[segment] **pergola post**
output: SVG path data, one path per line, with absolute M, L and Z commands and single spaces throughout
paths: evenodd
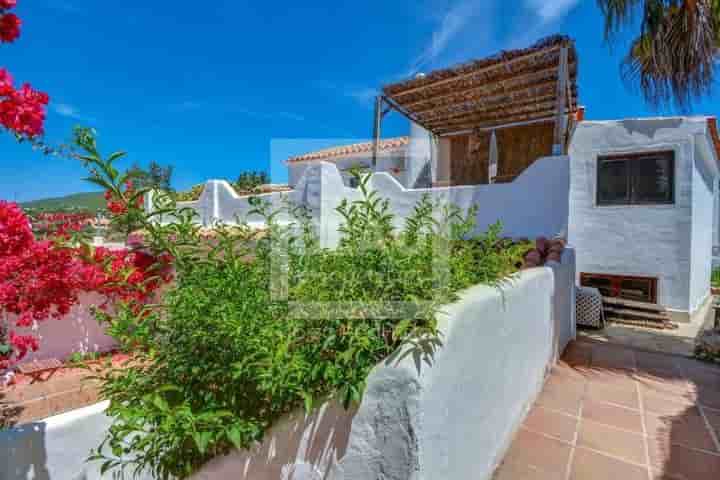
M 555 115 L 554 140 L 553 145 L 553 155 L 562 155 L 564 152 L 563 132 L 565 127 L 565 119 L 566 109 L 568 102 L 568 47 L 564 45 L 560 51 L 560 62 L 558 66 L 558 78 Z
M 378 153 L 378 146 L 381 134 L 381 126 L 383 114 L 382 109 L 383 99 L 382 95 L 378 95 L 375 100 L 374 115 L 373 138 L 372 161 L 372 167 L 374 172 L 376 170 Z

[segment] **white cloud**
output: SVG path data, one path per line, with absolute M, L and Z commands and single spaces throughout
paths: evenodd
M 421 53 L 416 59 L 405 76 L 411 76 L 418 72 L 423 66 L 434 63 L 437 59 L 445 53 L 449 45 L 470 25 L 479 30 L 484 34 L 491 24 L 489 20 L 488 9 L 493 9 L 494 1 L 484 0 L 460 0 L 446 10 L 444 14 L 440 15 L 437 20 L 438 25 L 433 32 L 430 40 Z M 480 19 L 481 13 L 485 13 L 485 19 Z
M 526 0 L 526 6 L 537 14 L 543 23 L 550 23 L 564 17 L 571 9 L 575 7 L 579 0 Z
M 78 120 L 87 121 L 94 121 L 94 119 L 81 114 L 77 107 L 70 104 L 64 103 L 51 103 L 51 107 L 53 111 L 57 114 L 61 116 Z

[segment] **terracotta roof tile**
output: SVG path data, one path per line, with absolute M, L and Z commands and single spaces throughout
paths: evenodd
M 286 163 L 292 163 L 321 160 L 328 161 L 333 161 L 349 155 L 361 153 L 372 153 L 373 147 L 373 141 L 333 147 L 289 158 Z M 405 136 L 381 140 L 378 144 L 378 152 L 385 152 L 403 149 L 409 144 L 409 137 Z

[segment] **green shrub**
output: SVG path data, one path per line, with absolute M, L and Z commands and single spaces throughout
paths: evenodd
M 712 269 L 711 278 L 711 283 L 712 287 L 716 288 L 720 288 L 720 268 L 717 267 Z
M 424 197 L 401 230 L 394 228 L 387 201 L 368 189 L 366 176 L 359 181 L 363 200 L 343 203 L 338 210 L 343 217 L 340 245 L 334 250 L 320 248 L 311 219 L 301 207 L 284 206 L 296 221 L 288 227 L 276 222 L 279 212 L 253 198 L 254 212 L 264 217 L 269 229 L 259 238 L 246 226 L 231 228 L 219 226 L 212 244 L 202 246 L 190 214 L 174 211 L 171 197 L 158 211 L 176 216 L 176 223 L 160 226 L 147 219 L 142 227 L 148 233 L 150 249 L 170 252 L 175 259 L 177 279 L 157 306 L 117 305 L 113 314 L 99 313 L 123 349 L 135 352 L 132 368 L 109 369 L 102 377 L 102 395 L 112 402 L 107 412 L 114 420 L 106 439 L 90 459 L 103 462 L 103 472 L 112 469 L 150 470 L 157 478 L 188 477 L 208 460 L 236 448 L 250 448 L 278 418 L 300 407 L 310 410 L 331 396 L 346 406 L 361 399 L 369 371 L 406 342 L 427 358 L 441 342 L 435 318 L 442 306 L 456 299 L 457 291 L 477 283 L 499 284 L 515 271 L 528 245 L 513 245 L 499 237 L 499 224 L 472 240 L 465 239 L 473 228 L 474 210 L 463 216 L 456 206 L 434 204 Z

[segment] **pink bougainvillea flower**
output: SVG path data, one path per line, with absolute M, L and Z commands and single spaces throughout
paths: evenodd
M 52 237 L 64 237 L 82 226 L 83 217 L 66 214 L 41 214 L 34 220 L 41 224 L 48 239 L 39 241 L 33 234 L 28 219 L 17 204 L 0 200 L 0 304 L 5 312 L 15 315 L 14 327 L 25 328 L 49 318 L 61 318 L 69 313 L 82 292 L 98 292 L 110 301 L 127 302 L 139 311 L 152 294 L 162 286 L 162 282 L 171 280 L 170 256 L 155 257 L 145 252 L 112 251 L 98 247 L 89 258 L 82 247 L 68 247 L 54 241 Z M 21 335 L 10 330 L 8 340 L 13 349 L 13 358 L 0 358 L 0 368 L 4 368 L 24 357 L 28 351 L 37 349 L 37 340 L 31 335 Z
M 11 9 L 15 7 L 17 3 L 17 0 L 0 0 L 0 9 L 6 10 L 7 9 Z
M 0 124 L 11 131 L 24 136 L 32 137 L 43 134 L 43 125 L 46 115 L 46 106 L 49 102 L 49 98 L 46 93 L 35 90 L 27 83 L 17 90 L 12 87 L 10 75 L 3 68 L 0 72 Z
M 12 13 L 8 13 L 1 16 L 0 19 L 0 42 L 7 43 L 14 42 L 19 37 L 21 21 L 18 16 Z

